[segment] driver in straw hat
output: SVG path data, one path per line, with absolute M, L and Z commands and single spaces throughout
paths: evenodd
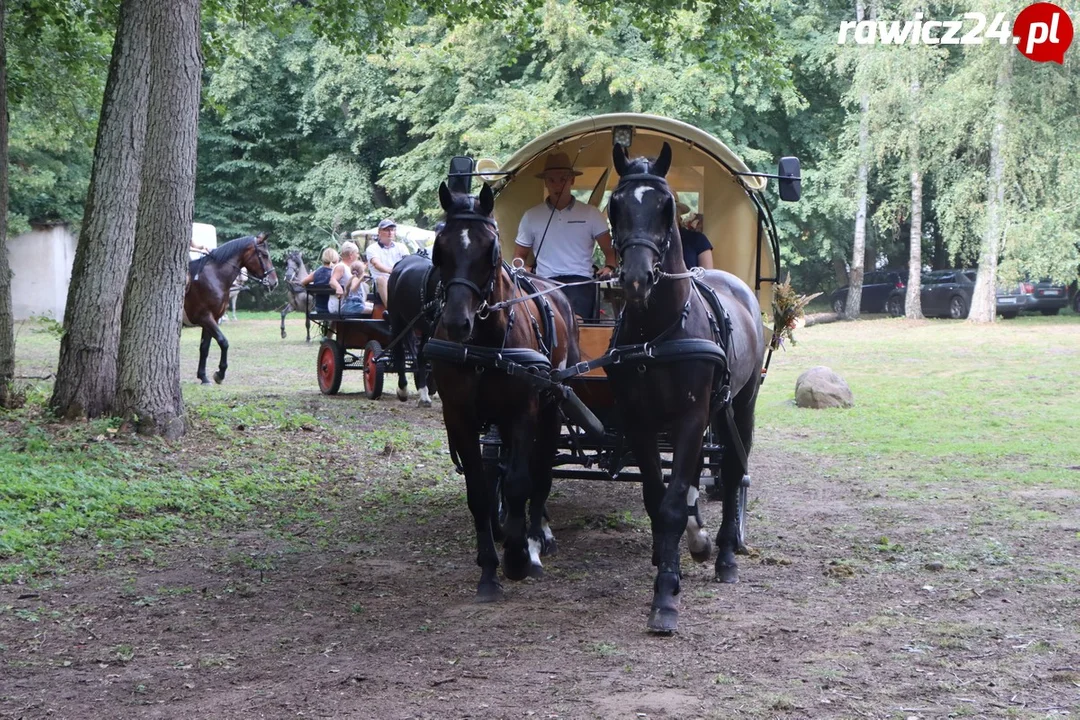
M 547 196 L 544 202 L 526 211 L 519 224 L 514 256 L 526 261 L 531 251 L 535 258 L 535 271 L 537 275 L 565 283 L 571 283 L 591 280 L 594 246 L 599 243 L 607 264 L 598 272 L 598 279 L 609 279 L 615 269 L 615 257 L 607 221 L 597 208 L 575 199 L 571 192 L 575 177 L 583 174 L 574 169 L 568 155 L 562 152 L 553 152 L 546 157 L 542 171 L 535 176 L 544 180 Z M 596 317 L 596 294 L 594 285 L 578 285 L 563 288 L 576 314 L 584 318 Z

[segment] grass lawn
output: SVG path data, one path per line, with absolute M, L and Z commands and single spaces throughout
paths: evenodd
M 397 475 L 404 490 L 447 485 L 436 501 L 461 496 L 437 421 L 415 424 L 415 408 L 387 398 L 373 403 L 360 396 L 360 375 L 346 373 L 343 394 L 329 399 L 318 394 L 314 372 L 316 343 L 304 343 L 302 322 L 295 315 L 288 321 L 289 339 L 280 340 L 275 313 L 241 313 L 241 322 L 224 325 L 232 345 L 226 384 L 204 388 L 194 380 L 199 331 L 184 330 L 182 379 L 192 433 L 177 444 L 123 435 L 114 419 L 66 425 L 49 423 L 43 411 L 51 381 L 27 379 L 28 407 L 0 416 L 6 430 L 0 441 L 0 579 L 12 580 L 45 569 L 63 569 L 65 548 L 82 557 L 126 551 L 182 533 L 196 534 L 228 524 L 266 523 L 265 512 L 283 526 L 334 501 L 316 487 L 342 470 L 332 458 L 345 447 L 358 452 L 357 477 Z M 758 403 L 757 446 L 779 448 L 795 462 L 816 464 L 840 479 L 874 478 L 889 496 L 916 501 L 970 492 L 974 485 L 986 497 L 1000 500 L 987 512 L 1021 520 L 1008 492 L 1025 488 L 1048 492 L 1080 488 L 1080 432 L 1076 432 L 1080 393 L 1080 317 L 1065 315 L 1056 318 L 1028 317 L 987 326 L 940 320 L 878 319 L 813 326 L 797 333 L 798 344 L 776 353 Z M 827 365 L 844 377 L 853 389 L 857 406 L 849 410 L 808 411 L 794 407 L 792 396 L 796 376 L 813 365 Z M 18 375 L 43 378 L 54 371 L 59 344 L 54 325 L 25 323 L 17 328 Z M 410 452 L 398 465 L 384 463 L 389 450 L 406 447 Z M 374 500 L 392 504 L 396 495 L 382 486 Z

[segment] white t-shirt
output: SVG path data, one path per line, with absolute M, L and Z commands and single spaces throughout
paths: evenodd
M 536 274 L 543 277 L 553 277 L 569 275 L 592 277 L 593 251 L 597 238 L 609 232 L 607 220 L 599 210 L 589 204 L 573 199 L 565 209 L 552 211 L 554 207 L 546 201 L 526 211 L 521 220 L 515 242 L 520 246 L 539 249 L 537 260 Z
M 368 273 L 373 278 L 388 277 L 390 273 L 377 270 L 371 262 L 372 258 L 377 259 L 383 265 L 391 268 L 399 261 L 409 254 L 408 250 L 402 243 L 395 241 L 388 247 L 384 247 L 377 240 L 366 247 L 365 254 L 368 260 Z

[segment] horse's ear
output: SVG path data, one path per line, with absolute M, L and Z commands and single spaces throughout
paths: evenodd
M 444 211 L 449 212 L 453 206 L 453 196 L 445 181 L 440 183 L 439 192 L 440 205 Z
M 484 216 L 489 216 L 493 213 L 495 199 L 491 187 L 486 183 L 482 183 L 480 194 L 479 193 L 480 208 Z
M 662 149 L 656 160 L 653 164 L 651 169 L 651 173 L 661 177 L 665 177 L 671 165 L 672 153 L 670 145 L 664 141 Z
M 613 165 L 620 177 L 626 174 L 628 159 L 626 148 L 616 143 L 613 147 Z

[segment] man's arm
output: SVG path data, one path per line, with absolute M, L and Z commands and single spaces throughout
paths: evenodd
M 609 279 L 616 269 L 616 259 L 612 244 L 612 240 L 610 232 L 605 232 L 596 238 L 596 241 L 599 245 L 604 255 L 606 266 L 602 268 L 598 274 L 599 279 Z
M 392 267 L 388 267 L 377 258 L 373 252 L 371 252 L 373 246 L 369 246 L 365 253 L 368 258 L 369 264 L 374 267 L 377 271 L 388 274 L 392 271 Z

